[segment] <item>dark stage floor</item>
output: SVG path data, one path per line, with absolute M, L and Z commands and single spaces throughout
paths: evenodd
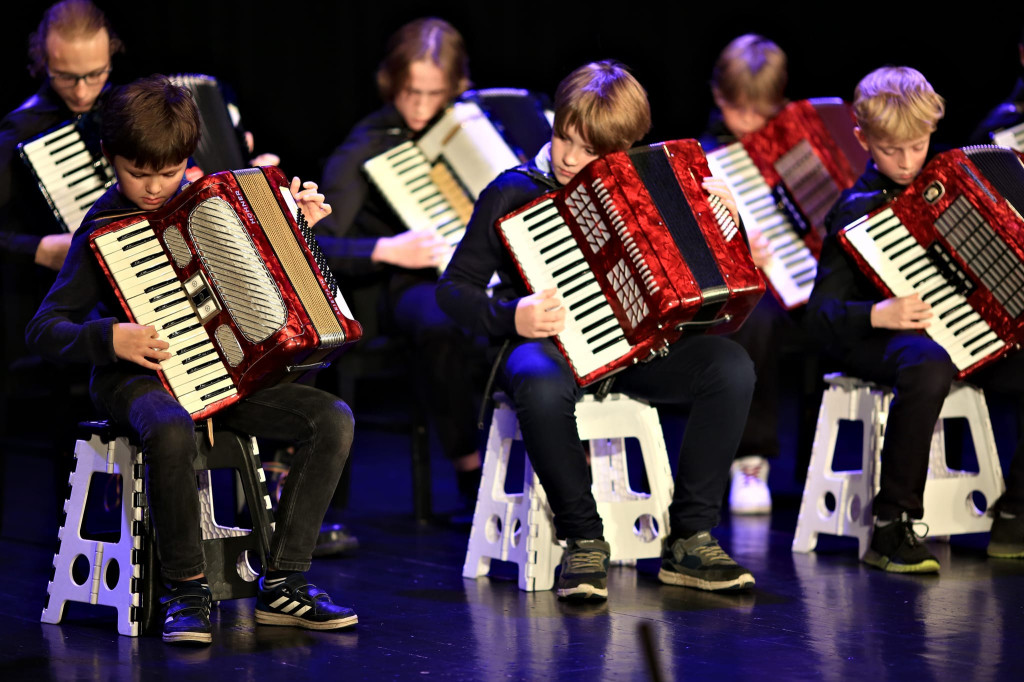
M 983 555 L 987 536 L 963 536 L 931 546 L 944 566 L 940 576 L 892 576 L 859 564 L 853 540 L 824 537 L 822 551 L 807 556 L 790 552 L 798 498 L 781 493 L 771 519 L 724 519 L 717 533 L 727 549 L 754 572 L 758 587 L 747 594 L 713 594 L 662 585 L 656 580 L 657 562 L 642 561 L 638 567 L 612 567 L 609 601 L 594 606 L 560 603 L 553 592 L 527 593 L 518 590 L 514 566 L 495 563 L 495 576 L 474 581 L 460 577 L 468 531 L 443 522 L 419 525 L 412 520 L 406 439 L 363 431 L 356 438 L 349 509 L 340 516 L 357 534 L 362 546 L 352 557 L 317 560 L 309 578 L 358 611 L 361 623 L 351 631 L 316 633 L 253 624 L 253 599 L 222 603 L 215 611 L 214 644 L 207 649 L 175 649 L 152 637 L 130 638 L 117 635 L 112 609 L 70 604 L 59 627 L 40 623 L 57 528 L 44 457 L 7 451 L 4 537 L 0 542 L 0 603 L 5 618 L 0 628 L 0 680 L 317 679 L 416 679 L 491 680 L 588 679 L 685 680 L 779 679 L 1024 680 L 1024 562 L 990 560 Z M 449 466 L 434 455 L 434 504 L 439 514 L 451 510 L 456 498 Z M 653 639 L 660 679 L 653 676 L 641 642 L 644 629 Z

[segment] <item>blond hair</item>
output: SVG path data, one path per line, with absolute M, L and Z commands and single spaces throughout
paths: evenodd
M 409 22 L 396 31 L 388 41 L 386 55 L 377 71 L 377 82 L 380 95 L 385 102 L 392 102 L 408 82 L 411 63 L 419 61 L 427 61 L 438 67 L 445 75 L 449 91 L 449 96 L 453 98 L 470 86 L 468 56 L 462 36 L 452 25 L 440 18 L 426 17 Z
M 589 63 L 576 69 L 559 84 L 554 97 L 554 132 L 564 137 L 570 128 L 574 128 L 594 149 L 600 155 L 627 149 L 644 136 L 651 128 L 651 113 L 646 91 L 623 64 L 610 59 Z
M 29 38 L 29 71 L 34 76 L 40 76 L 46 73 L 47 57 L 46 43 L 48 35 L 53 31 L 66 39 L 93 37 L 99 30 L 106 29 L 109 40 L 109 52 L 110 56 L 123 49 L 123 44 L 112 29 L 106 15 L 89 0 L 64 0 L 49 7 L 44 14 L 37 29 Z
M 866 76 L 856 86 L 853 107 L 858 126 L 868 136 L 896 141 L 907 141 L 933 133 L 945 112 L 945 101 L 919 71 L 909 67 L 888 66 L 877 69 Z
M 749 104 L 759 109 L 761 114 L 772 115 L 785 103 L 785 90 L 788 80 L 787 56 L 779 46 L 765 37 L 755 34 L 744 34 L 734 39 L 722 50 L 712 70 L 711 85 L 714 93 L 733 105 Z

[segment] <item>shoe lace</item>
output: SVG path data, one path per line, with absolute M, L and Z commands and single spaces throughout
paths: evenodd
M 696 555 L 701 559 L 702 563 L 707 565 L 716 564 L 734 564 L 735 562 L 721 547 L 715 540 L 707 544 L 696 547 L 691 550 L 691 553 Z
M 568 564 L 571 573 L 584 573 L 604 570 L 605 554 L 598 551 L 576 550 L 569 555 Z
M 911 547 L 915 547 L 921 544 L 928 534 L 930 530 L 928 524 L 920 520 L 906 517 L 899 522 L 903 525 L 902 542 L 907 544 Z M 920 533 L 915 529 L 919 526 L 923 526 L 924 530 Z

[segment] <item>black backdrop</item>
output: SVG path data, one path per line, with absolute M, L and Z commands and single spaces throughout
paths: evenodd
M 114 84 L 152 73 L 199 72 L 214 75 L 234 88 L 247 126 L 255 134 L 258 150 L 279 153 L 284 171 L 315 180 L 326 158 L 356 120 L 378 106 L 373 77 L 387 37 L 404 22 L 423 15 L 439 15 L 454 24 L 467 39 L 473 80 L 478 87 L 513 86 L 552 92 L 559 80 L 575 67 L 593 59 L 616 58 L 630 66 L 650 95 L 655 125 L 647 141 L 696 136 L 702 131 L 711 102 L 707 81 L 716 54 L 734 35 L 758 31 L 779 43 L 790 57 L 790 97 L 840 96 L 849 99 L 857 81 L 870 70 L 886 64 L 905 64 L 920 69 L 949 103 L 936 140 L 959 146 L 989 108 L 1006 96 L 1020 72 L 1016 46 L 1024 23 L 1024 6 L 1019 2 L 973 2 L 949 9 L 947 3 L 823 2 L 758 4 L 709 0 L 677 3 L 521 2 L 435 2 L 363 0 L 355 2 L 178 1 L 154 3 L 98 0 L 128 49 L 115 58 Z M 0 111 L 9 111 L 35 90 L 36 84 L 26 71 L 26 41 L 49 2 L 8 3 L 0 20 Z

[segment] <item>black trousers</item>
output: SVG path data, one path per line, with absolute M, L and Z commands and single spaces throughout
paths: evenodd
M 692 336 L 677 340 L 666 357 L 628 368 L 615 375 L 614 390 L 658 404 L 689 404 L 689 413 L 677 465 L 673 500 L 669 509 L 672 534 L 684 536 L 717 526 L 721 504 L 728 482 L 729 470 L 746 419 L 754 384 L 753 366 L 745 351 L 732 340 L 718 336 Z M 561 538 L 600 538 L 604 532 L 591 491 L 590 473 L 575 421 L 575 405 L 583 391 L 576 383 L 566 360 L 550 339 L 532 340 L 519 339 L 504 356 L 499 381 L 514 401 L 526 451 L 552 506 L 557 536 Z
M 890 407 L 881 459 L 880 489 L 873 506 L 874 515 L 883 521 L 897 518 L 904 510 L 913 518 L 923 517 L 923 495 L 928 469 L 931 434 L 956 371 L 946 351 L 929 337 L 917 333 L 877 331 L 860 343 L 842 362 L 855 376 L 894 387 L 894 397 Z M 1019 396 L 1024 390 L 1024 353 L 1014 352 L 968 377 L 968 382 L 983 389 Z M 1023 443 L 1019 443 L 1006 478 L 1007 491 L 996 503 L 996 508 L 1014 513 L 1024 512 L 1024 458 L 1020 455 Z

